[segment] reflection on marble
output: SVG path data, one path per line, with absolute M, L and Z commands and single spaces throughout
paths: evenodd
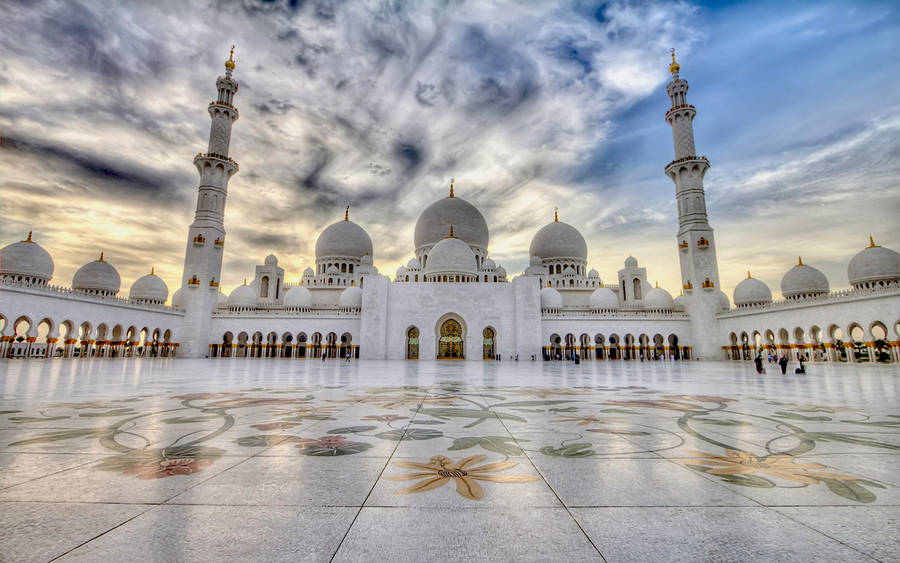
M 515 362 L 312 362 L 301 360 L 166 360 L 0 361 L 0 526 L 14 528 L 28 522 L 28 541 L 0 535 L 1 558 L 43 560 L 61 555 L 91 559 L 207 559 L 211 557 L 250 559 L 362 560 L 389 553 L 395 560 L 494 558 L 513 559 L 658 559 L 662 548 L 668 559 L 760 559 L 782 550 L 804 560 L 839 552 L 842 558 L 900 558 L 896 543 L 882 537 L 877 550 L 865 548 L 890 530 L 883 521 L 897 521 L 900 502 L 900 370 L 891 366 L 813 364 L 807 376 L 758 375 L 739 363 L 587 362 L 582 364 Z M 460 548 L 459 534 L 488 527 L 516 544 L 503 547 L 475 540 Z M 91 526 L 69 523 L 61 514 L 87 507 L 99 514 Z M 660 542 L 636 545 L 629 540 L 636 526 L 652 524 Z M 398 523 L 410 532 L 388 543 L 377 531 L 379 521 Z M 440 522 L 421 537 L 411 531 L 426 520 Z M 215 538 L 241 537 L 240 544 L 216 542 Z M 854 536 L 841 515 L 853 515 Z M 305 538 L 284 538 L 306 527 Z M 248 533 L 258 523 L 267 533 Z M 169 533 L 162 544 L 151 539 Z

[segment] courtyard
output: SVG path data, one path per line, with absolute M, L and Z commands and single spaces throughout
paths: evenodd
M 806 376 L 782 376 L 774 364 L 763 377 L 755 374 L 752 363 L 646 362 L 408 362 L 260 359 L 187 360 L 126 358 L 0 362 L 0 559 L 14 561 L 84 560 L 123 561 L 229 560 L 390 561 L 456 560 L 674 561 L 815 560 L 867 561 L 900 559 L 900 371 L 895 365 L 810 364 Z

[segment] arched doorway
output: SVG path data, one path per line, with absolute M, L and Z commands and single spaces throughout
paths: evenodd
M 495 349 L 495 333 L 493 329 L 488 327 L 483 330 L 483 360 L 491 360 L 495 359 L 496 352 Z
M 446 320 L 440 325 L 439 334 L 438 359 L 464 359 L 464 343 L 462 335 L 462 325 L 455 319 L 451 318 Z
M 407 332 L 407 359 L 411 360 L 415 360 L 419 359 L 419 331 L 417 327 L 410 327 Z
M 349 333 L 343 333 L 340 338 L 340 351 L 339 351 L 341 359 L 346 359 L 350 354 L 350 357 L 354 357 L 354 350 L 352 342 L 352 335 Z

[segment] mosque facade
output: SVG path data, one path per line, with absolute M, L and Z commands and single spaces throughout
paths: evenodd
M 226 245 L 225 209 L 229 180 L 240 168 L 229 152 L 232 127 L 239 116 L 233 55 L 216 81 L 218 96 L 208 107 L 211 123 L 208 148 L 193 159 L 200 178 L 194 222 L 189 226 L 181 285 L 170 297 L 168 287 L 153 271 L 132 283 L 127 297 L 120 296 L 121 276 L 103 254 L 78 269 L 69 287 L 51 284 L 54 266 L 51 255 L 30 236 L 0 249 L 0 358 L 177 357 L 203 358 L 276 357 L 303 360 L 326 358 L 493 360 L 497 359 L 668 360 L 750 360 L 759 353 L 807 357 L 812 361 L 900 361 L 900 253 L 871 242 L 848 262 L 849 290 L 832 291 L 825 274 L 800 260 L 783 275 L 780 288 L 783 298 L 775 301 L 768 285 L 750 275 L 736 286 L 731 300 L 720 288 L 715 236 L 707 214 L 703 178 L 711 163 L 696 152 L 692 124 L 698 110 L 687 101 L 688 86 L 673 55 L 665 118 L 673 132 L 674 158 L 663 170 L 675 186 L 679 223 L 672 245 L 682 265 L 679 296 L 648 282 L 647 269 L 629 255 L 613 282 L 605 281 L 588 264 L 587 242 L 575 227 L 555 218 L 536 232 L 529 248 L 529 266 L 514 278 L 489 256 L 489 227 L 478 209 L 455 194 L 452 180 L 448 196 L 428 205 L 417 221 L 410 260 L 390 278 L 375 267 L 376 248 L 364 228 L 351 220 L 349 212 L 318 235 L 314 267 L 306 267 L 298 283 L 290 283 L 274 254 L 265 258 L 249 280 L 226 295 L 219 289 Z

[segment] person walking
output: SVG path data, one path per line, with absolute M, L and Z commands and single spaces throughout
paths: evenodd
M 765 371 L 763 367 L 763 359 L 761 354 L 757 355 L 754 361 L 756 368 L 757 373 L 759 374 L 763 374 L 766 372 Z
M 799 366 L 796 370 L 795 373 L 801 375 L 806 374 L 804 362 L 807 361 L 806 357 L 802 354 L 801 353 L 798 357 Z
M 786 356 L 782 355 L 778 363 L 781 369 L 781 372 L 783 375 L 786 374 L 786 371 L 788 363 Z

